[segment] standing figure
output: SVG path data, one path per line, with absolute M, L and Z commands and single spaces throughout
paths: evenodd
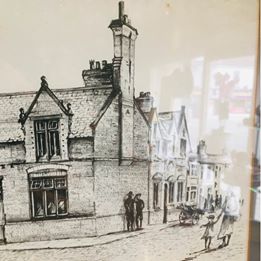
M 218 247 L 221 248 L 229 245 L 230 240 L 233 233 L 233 230 L 234 222 L 238 219 L 239 215 L 239 202 L 233 192 L 231 192 L 226 198 L 222 207 L 222 212 L 223 210 L 224 214 L 220 229 L 218 236 L 218 239 L 222 239 L 222 244 Z
M 205 227 L 206 227 L 205 231 L 202 237 L 200 238 L 205 240 L 205 249 L 209 249 L 211 244 L 212 239 L 215 235 L 214 226 L 219 220 L 222 214 L 222 211 L 217 218 L 215 221 L 215 216 L 212 214 L 208 216 L 208 223 L 205 224 L 200 226 L 200 228 Z
M 137 193 L 139 194 L 136 194 L 135 198 L 136 208 L 136 229 L 138 230 L 142 228 L 143 212 L 144 206 L 145 206 L 144 202 L 141 198 L 141 193 Z
M 127 227 L 128 231 L 132 231 L 135 229 L 133 228 L 134 222 L 134 204 L 133 193 L 131 190 L 127 195 L 127 199 L 125 199 L 124 203 L 126 219 L 127 221 Z

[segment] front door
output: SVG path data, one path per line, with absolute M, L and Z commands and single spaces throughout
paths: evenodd
M 163 219 L 163 223 L 167 223 L 167 209 L 168 211 L 167 206 L 167 199 L 168 187 L 166 183 L 164 186 L 164 212 Z

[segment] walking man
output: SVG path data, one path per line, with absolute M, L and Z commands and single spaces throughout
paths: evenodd
M 134 226 L 134 204 L 133 193 L 131 190 L 127 195 L 127 197 L 124 202 L 125 212 L 127 223 L 127 230 L 129 231 L 133 231 L 134 229 L 133 224 Z
M 137 193 L 139 194 L 136 194 L 135 198 L 136 208 L 136 228 L 137 230 L 142 229 L 143 212 L 144 206 L 145 206 L 144 202 L 141 198 L 141 193 Z

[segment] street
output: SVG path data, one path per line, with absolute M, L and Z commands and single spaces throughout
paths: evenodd
M 198 225 L 191 226 L 190 224 L 180 226 L 178 222 L 149 226 L 141 231 L 129 232 L 125 232 L 114 235 L 109 235 L 98 238 L 88 239 L 93 241 L 94 245 L 80 245 L 81 239 L 72 240 L 65 243 L 67 247 L 58 247 L 59 240 L 53 241 L 53 249 L 32 249 L 22 250 L 24 243 L 16 244 L 9 244 L 9 249 L 4 246 L 0 246 L 0 259 L 5 261 L 14 260 L 38 261 L 45 260 L 64 260 L 117 261 L 136 261 L 183 260 L 231 260 L 246 260 L 246 256 L 247 222 L 243 217 L 235 224 L 230 246 L 221 249 L 217 249 L 219 243 L 215 237 L 209 251 L 203 250 L 204 240 L 200 240 L 205 228 L 200 228 L 200 224 L 204 224 L 208 219 L 203 218 Z M 215 231 L 218 231 L 220 224 L 220 220 L 216 225 Z M 34 242 L 27 244 L 27 246 L 33 245 Z M 17 245 L 21 249 L 15 249 Z M 80 244 L 77 246 L 77 241 Z

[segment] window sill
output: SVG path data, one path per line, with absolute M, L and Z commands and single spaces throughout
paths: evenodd
M 57 157 L 53 157 L 50 159 L 36 159 L 36 162 L 39 163 L 45 163 L 59 161 L 63 160 L 62 157 L 58 156 Z
M 32 217 L 31 220 L 34 221 L 41 221 L 50 220 L 54 220 L 68 218 L 68 214 L 61 214 L 60 216 L 56 216 L 40 217 Z
M 39 222 L 37 221 L 41 222 L 45 221 L 60 220 L 70 219 L 77 218 L 90 218 L 95 216 L 94 212 L 89 214 L 80 214 L 78 215 L 66 214 L 59 216 L 46 217 L 32 218 L 31 219 L 32 222 Z

